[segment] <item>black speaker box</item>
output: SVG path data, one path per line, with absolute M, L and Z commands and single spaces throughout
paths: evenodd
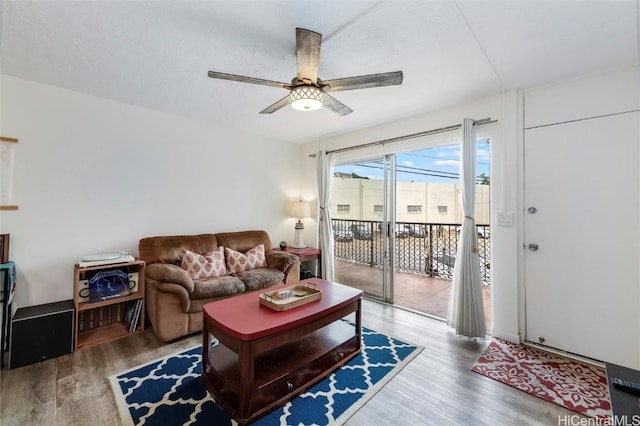
M 15 368 L 73 352 L 74 345 L 74 305 L 72 300 L 57 302 L 17 309 L 11 323 L 11 332 L 9 368 Z

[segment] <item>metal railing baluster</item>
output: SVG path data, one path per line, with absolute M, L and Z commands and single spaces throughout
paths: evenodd
M 459 224 L 421 223 L 404 223 L 397 223 L 396 235 L 396 270 L 403 272 L 430 277 L 452 280 L 459 234 Z M 383 244 L 381 222 L 375 221 L 333 219 L 332 224 L 334 231 L 334 256 L 338 260 L 366 265 L 372 267 L 381 268 L 383 264 Z M 478 245 L 481 279 L 483 285 L 487 286 L 491 283 L 490 230 L 489 225 L 477 225 Z M 401 230 L 410 234 L 403 237 Z M 424 236 L 417 234 L 424 231 Z

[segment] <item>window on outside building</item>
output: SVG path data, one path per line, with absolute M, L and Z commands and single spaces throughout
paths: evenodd
M 373 208 L 373 212 L 376 213 L 382 214 L 383 212 L 383 205 L 374 205 Z
M 407 213 L 410 214 L 418 214 L 422 213 L 422 206 L 420 205 L 408 205 L 407 208 Z
M 444 214 L 448 213 L 448 206 L 437 206 L 438 212 L 439 213 Z
M 338 204 L 337 207 L 337 212 L 340 213 L 350 213 L 350 205 L 346 204 Z

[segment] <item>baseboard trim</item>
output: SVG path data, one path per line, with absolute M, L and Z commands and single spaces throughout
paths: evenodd
M 508 341 L 512 343 L 519 344 L 521 343 L 519 335 L 515 335 L 510 333 L 506 333 L 499 330 L 493 329 L 492 328 L 491 334 L 494 338 L 498 338 L 499 339 Z
M 573 353 L 557 349 L 547 346 L 538 344 L 534 342 L 524 340 L 523 345 L 525 346 L 551 353 L 560 356 L 578 361 L 595 366 L 604 368 L 604 362 L 594 359 L 583 356 Z

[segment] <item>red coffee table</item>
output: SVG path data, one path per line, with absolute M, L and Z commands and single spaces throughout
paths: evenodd
M 322 293 L 321 299 L 286 311 L 276 311 L 259 304 L 259 291 L 207 304 L 203 308 L 203 341 L 202 376 L 208 390 L 220 406 L 241 425 L 251 422 L 301 393 L 358 354 L 361 347 L 361 303 L 362 291 L 343 285 L 312 277 L 298 284 L 314 283 Z M 355 326 L 339 319 L 355 312 Z M 216 346 L 211 347 L 211 335 L 220 341 Z M 264 291 L 272 291 L 277 288 L 271 288 Z

